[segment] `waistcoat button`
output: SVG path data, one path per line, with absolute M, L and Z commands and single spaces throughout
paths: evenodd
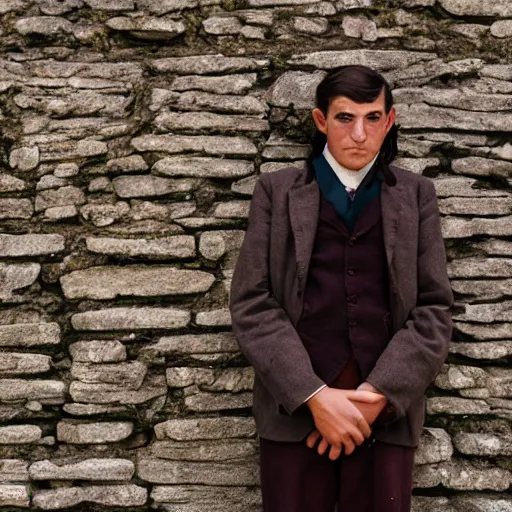
M 347 272 L 348 275 L 354 275 L 355 273 L 356 272 L 352 269 L 348 269 Z
M 355 237 L 351 237 L 349 240 L 349 242 L 348 242 L 350 246 L 353 246 L 355 243 L 356 238 Z

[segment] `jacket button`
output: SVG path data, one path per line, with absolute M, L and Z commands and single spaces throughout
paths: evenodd
M 356 238 L 355 237 L 351 237 L 349 240 L 349 242 L 348 242 L 350 246 L 353 246 L 355 243 Z
M 347 299 L 350 304 L 354 304 L 357 303 L 357 297 L 354 295 L 349 295 L 347 298 Z
M 348 275 L 354 275 L 355 273 L 356 272 L 352 269 L 348 269 L 347 272 Z
M 354 320 L 349 320 L 349 326 L 353 326 L 357 325 L 357 322 Z

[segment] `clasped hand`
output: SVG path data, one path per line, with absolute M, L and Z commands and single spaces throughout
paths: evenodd
M 329 458 L 334 461 L 341 455 L 343 447 L 347 456 L 355 450 L 356 445 L 362 444 L 371 434 L 370 426 L 387 404 L 387 397 L 375 391 L 371 391 L 365 385 L 361 385 L 357 390 L 329 388 L 324 388 L 308 400 L 307 404 L 313 415 L 316 429 L 310 433 L 306 441 L 308 447 L 313 448 L 320 438 L 320 442 L 317 449 L 319 454 L 323 455 L 330 445 Z

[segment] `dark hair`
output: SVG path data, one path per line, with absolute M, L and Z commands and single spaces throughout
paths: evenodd
M 333 98 L 339 96 L 344 96 L 357 103 L 367 103 L 375 101 L 384 89 L 385 105 L 385 110 L 388 114 L 393 104 L 393 99 L 388 82 L 376 71 L 366 66 L 360 65 L 345 65 L 330 69 L 316 88 L 315 104 L 326 116 L 330 104 Z M 387 165 L 392 162 L 396 156 L 398 151 L 397 147 L 398 127 L 394 123 L 382 143 L 378 159 L 383 170 L 386 181 L 392 185 L 397 181 Z M 312 150 L 307 160 L 308 165 L 312 167 L 312 159 L 321 154 L 327 141 L 326 136 L 317 129 L 312 139 Z

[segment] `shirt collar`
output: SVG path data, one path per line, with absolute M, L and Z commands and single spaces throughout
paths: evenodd
M 378 152 L 371 161 L 359 170 L 355 170 L 349 169 L 339 164 L 330 151 L 326 142 L 323 152 L 323 155 L 332 168 L 335 173 L 344 186 L 353 189 L 357 189 L 373 165 L 379 154 Z

